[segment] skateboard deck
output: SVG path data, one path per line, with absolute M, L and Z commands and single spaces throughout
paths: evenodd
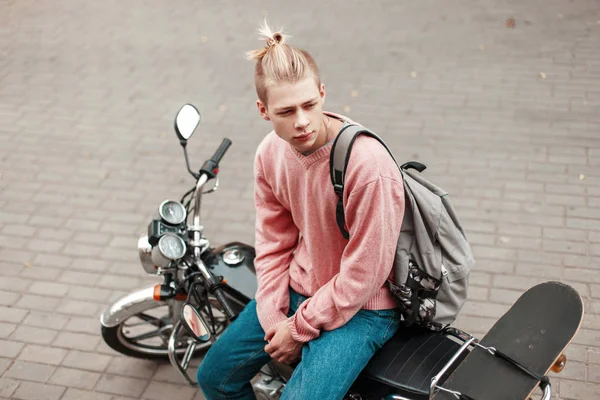
M 480 342 L 482 346 L 494 348 L 538 376 L 545 376 L 558 360 L 579 329 L 583 316 L 583 302 L 577 291 L 565 284 L 558 282 L 546 282 L 533 287 L 526 291 L 515 303 L 494 325 Z M 526 400 L 536 389 L 540 382 L 508 361 L 489 353 L 486 349 L 475 347 L 472 351 L 441 386 L 446 389 L 458 392 L 475 400 Z M 454 394 L 440 390 L 433 398 L 437 400 L 457 400 Z

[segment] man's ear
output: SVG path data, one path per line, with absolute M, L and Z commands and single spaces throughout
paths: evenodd
M 267 121 L 270 121 L 270 119 L 268 115 L 268 111 L 264 104 L 260 100 L 256 100 L 258 101 L 256 102 L 258 110 L 262 118 Z
M 323 85 L 322 83 L 319 89 L 321 98 L 322 98 L 323 103 L 324 103 L 326 96 L 326 92 L 324 83 Z

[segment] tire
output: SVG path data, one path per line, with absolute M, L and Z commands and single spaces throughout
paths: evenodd
M 126 322 L 136 317 L 140 322 L 148 318 L 147 311 L 128 318 L 115 327 L 101 327 L 102 336 L 105 343 L 114 350 L 124 355 L 137 358 L 153 360 L 169 360 L 166 342 L 164 345 L 140 345 L 129 339 L 126 333 L 129 327 Z M 160 327 L 156 330 L 164 330 L 164 333 L 156 336 L 162 338 L 170 336 L 172 329 L 172 325 L 164 318 L 155 318 L 154 323 L 149 323 L 152 325 L 160 323 Z M 182 356 L 185 352 L 187 348 L 187 342 L 191 339 L 182 328 L 177 343 L 177 355 Z M 212 343 L 198 343 L 194 355 L 195 356 L 206 351 Z M 223 326 L 219 325 L 216 336 L 218 337 L 226 327 L 228 323 L 224 322 Z M 144 318 L 139 317 L 143 314 Z

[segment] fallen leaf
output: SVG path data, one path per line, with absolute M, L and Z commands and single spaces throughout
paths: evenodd
M 516 26 L 516 22 L 514 18 L 508 18 L 505 22 L 505 28 L 514 28 Z
M 546 79 L 547 75 L 543 72 L 541 72 L 540 71 L 539 76 L 541 79 Z
M 208 37 L 206 36 L 201 36 L 200 39 L 201 42 L 204 43 L 208 42 Z
M 24 265 L 26 268 L 30 268 L 31 267 L 31 263 L 29 262 L 25 262 Z
M 220 105 L 219 108 L 220 111 L 223 112 L 227 110 L 227 106 L 223 104 L 224 105 Z
M 584 174 L 580 174 L 579 176 L 579 180 L 581 181 L 585 179 L 585 175 Z
M 358 97 L 358 92 L 356 90 L 352 90 L 350 94 L 352 98 L 353 97 Z
M 417 73 L 414 71 L 413 70 L 410 74 L 410 75 L 412 78 L 416 78 L 417 77 Z
M 344 112 L 347 113 L 351 111 L 351 110 L 350 106 L 344 106 L 343 109 Z
M 481 44 L 477 47 L 481 50 L 485 50 L 485 46 L 482 44 Z

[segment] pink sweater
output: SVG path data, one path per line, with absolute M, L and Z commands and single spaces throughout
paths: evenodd
M 256 295 L 258 318 L 266 333 L 286 318 L 295 341 L 307 342 L 319 336 L 321 330 L 333 330 L 343 325 L 361 309 L 387 309 L 397 307 L 385 284 L 386 279 L 391 278 L 396 245 L 404 211 L 404 193 L 401 175 L 396 165 L 383 146 L 374 139 L 364 136 L 358 138 L 353 147 L 346 176 L 344 200 L 347 230 L 351 239 L 345 240 L 339 230 L 335 219 L 337 199 L 330 180 L 329 161 L 331 142 L 308 156 L 303 155 L 272 132 L 267 135 L 258 148 L 255 160 L 256 250 L 255 264 L 258 280 L 258 289 Z M 303 303 L 289 320 L 286 315 L 289 308 L 289 287 L 310 298 Z

